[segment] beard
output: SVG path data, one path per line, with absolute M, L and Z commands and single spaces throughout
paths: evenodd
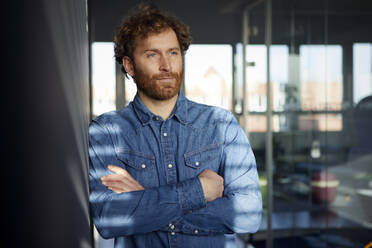
M 135 76 L 134 80 L 137 86 L 137 90 L 141 92 L 151 99 L 158 100 L 168 100 L 172 98 L 178 94 L 180 89 L 183 77 L 183 68 L 179 73 L 171 72 L 167 72 L 151 75 L 145 73 L 138 68 L 134 67 Z M 159 80 L 163 78 L 171 78 L 170 82 L 160 82 Z

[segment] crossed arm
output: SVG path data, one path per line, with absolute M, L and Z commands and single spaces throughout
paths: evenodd
M 240 134 L 232 135 L 232 140 L 225 146 L 223 158 L 221 162 L 224 166 L 221 176 L 210 170 L 205 170 L 195 178 L 188 179 L 173 185 L 163 185 L 156 188 L 144 188 L 126 170 L 114 165 L 120 163 L 113 155 L 115 153 L 110 136 L 105 127 L 93 122 L 89 131 L 95 134 L 90 136 L 90 198 L 93 220 L 100 234 L 105 238 L 109 238 L 156 231 L 170 231 L 169 224 L 173 223 L 176 227 L 173 231 L 194 235 L 194 230 L 199 229 L 198 235 L 210 235 L 218 233 L 239 233 L 254 232 L 258 229 L 261 219 L 262 203 L 254 157 L 245 135 Z M 114 173 L 107 176 L 107 169 Z
M 100 179 L 103 185 L 116 193 L 122 193 L 136 191 L 144 190 L 144 187 L 135 180 L 128 172 L 128 171 L 120 167 L 113 165 L 109 165 L 108 169 L 116 174 L 103 175 Z M 223 182 L 223 178 L 213 171 L 207 169 L 202 172 L 198 177 L 201 183 L 203 190 L 204 195 L 206 202 L 210 202 L 223 195 L 224 186 Z

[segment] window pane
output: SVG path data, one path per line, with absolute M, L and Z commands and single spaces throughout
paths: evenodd
M 267 81 L 266 49 L 266 45 L 247 45 L 246 52 L 246 71 L 248 106 L 248 111 L 259 112 L 266 111 L 266 85 Z M 285 91 L 284 93 L 285 86 L 288 82 L 288 46 L 284 45 L 272 45 L 270 49 L 271 63 L 270 73 L 272 86 L 273 109 L 276 111 L 283 110 L 283 106 L 285 99 Z M 241 71 L 242 44 L 237 44 L 237 60 L 236 62 L 238 71 Z M 240 72 L 237 76 L 237 81 L 239 86 L 239 92 L 242 92 L 242 77 Z
M 354 74 L 353 83 L 354 81 L 353 93 L 354 103 L 356 104 L 363 98 L 367 96 L 372 94 L 372 43 L 361 43 L 353 45 L 353 76 Z
M 305 111 L 337 111 L 341 110 L 343 93 L 342 60 L 342 47 L 338 45 L 300 45 L 300 75 L 301 79 L 300 90 L 300 97 L 301 109 Z M 304 115 L 299 117 L 298 124 L 299 130 L 337 131 L 342 131 L 342 115 L 325 113 L 324 114 Z
M 246 52 L 246 68 L 247 94 L 248 112 L 265 112 L 267 108 L 267 99 L 266 95 L 267 83 L 266 45 L 247 45 Z M 289 64 L 288 45 L 271 45 L 270 50 L 271 67 L 270 69 L 272 102 L 274 111 L 281 111 L 285 110 L 286 94 L 286 90 L 289 79 L 288 76 L 291 71 L 289 71 Z M 265 132 L 267 124 L 265 115 L 259 114 L 249 113 L 248 118 L 248 132 Z M 237 44 L 236 49 L 237 54 L 235 63 L 238 72 L 236 77 L 239 96 L 242 99 L 243 86 L 241 68 L 242 44 Z M 273 116 L 272 123 L 272 127 L 274 131 L 278 131 L 282 125 L 279 116 Z
M 97 116 L 103 113 L 108 111 L 115 110 L 115 97 L 116 83 L 114 51 L 114 44 L 111 42 L 94 42 L 92 45 L 92 101 L 93 116 Z
M 248 64 L 246 68 L 246 78 L 247 82 L 248 110 L 251 111 L 266 111 L 267 106 L 266 105 L 266 79 L 267 81 L 266 72 L 267 68 L 266 63 L 266 47 L 263 45 L 248 45 L 246 49 L 246 61 Z
M 309 115 L 300 115 L 299 118 L 299 129 L 305 131 L 310 131 L 314 130 L 321 131 L 341 131 L 342 129 L 342 115 L 340 114 L 313 114 Z
M 185 93 L 188 98 L 194 101 L 205 104 L 217 106 L 231 110 L 232 94 L 232 47 L 229 45 L 191 45 L 185 56 Z
M 133 100 L 136 94 L 137 90 L 136 84 L 135 83 L 132 77 L 128 75 L 128 78 L 125 77 L 125 97 L 126 105 L 131 101 Z
M 343 88 L 342 81 L 343 83 L 342 72 L 342 47 L 338 45 L 300 45 L 300 57 L 301 71 L 300 75 L 301 79 L 301 106 L 303 110 L 341 110 Z

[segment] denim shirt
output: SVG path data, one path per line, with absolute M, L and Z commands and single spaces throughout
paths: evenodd
M 90 158 L 90 168 L 89 172 L 91 213 L 95 226 L 103 238 L 115 238 L 115 247 L 223 247 L 229 234 L 256 232 L 261 222 L 262 202 L 255 160 L 249 141 L 235 118 L 229 111 L 196 103 L 189 100 L 180 92 L 175 108 L 167 121 L 153 114 L 146 108 L 138 95 L 128 106 L 120 110 L 103 114 L 92 121 L 89 128 L 90 144 L 89 152 Z M 110 164 L 125 168 L 146 190 L 122 193 L 118 194 L 106 188 L 100 181 L 100 177 L 113 173 L 106 168 Z M 212 170 L 224 178 L 224 196 L 211 202 L 206 202 L 198 175 L 205 169 Z

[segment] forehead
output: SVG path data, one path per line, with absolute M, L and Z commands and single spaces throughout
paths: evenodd
M 137 37 L 135 41 L 135 52 L 142 52 L 146 50 L 156 49 L 159 50 L 165 50 L 176 47 L 180 48 L 178 40 L 176 34 L 173 29 L 169 28 L 157 33 L 153 33 L 149 34 L 146 38 Z

